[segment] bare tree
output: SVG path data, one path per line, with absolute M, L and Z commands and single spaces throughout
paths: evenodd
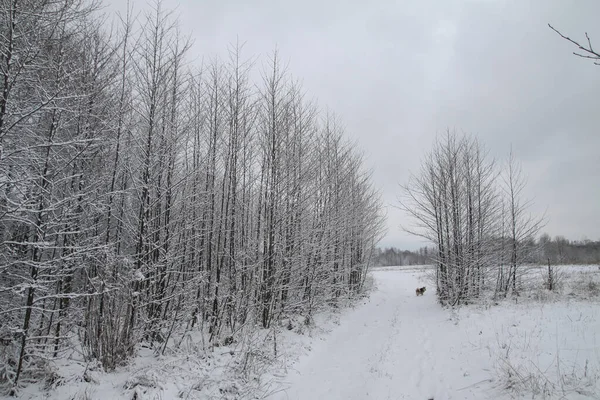
M 528 210 L 532 203 L 530 200 L 523 200 L 524 191 L 526 186 L 526 180 L 523 174 L 521 166 L 516 160 L 512 148 L 509 155 L 508 163 L 503 176 L 503 190 L 506 200 L 507 207 L 506 211 L 508 216 L 507 227 L 507 237 L 509 241 L 508 255 L 509 261 L 509 268 L 508 275 L 503 283 L 504 291 L 505 295 L 512 288 L 513 293 L 517 294 L 517 281 L 519 268 L 527 257 L 535 250 L 534 243 L 531 239 L 536 237 L 545 224 L 545 217 L 538 218 L 529 213 Z
M 2 3 L 0 13 L 3 85 L 0 103 L 0 154 L 1 198 L 0 215 L 2 258 L 0 270 L 10 278 L 1 281 L 1 302 L 13 305 L 2 307 L 3 322 L 0 331 L 19 329 L 18 343 L 13 342 L 2 363 L 9 367 L 5 375 L 11 385 L 16 386 L 24 371 L 33 371 L 44 357 L 58 357 L 73 331 L 74 319 L 68 317 L 69 310 L 82 293 L 75 290 L 75 281 L 91 266 L 97 247 L 89 240 L 90 226 L 84 222 L 93 216 L 99 201 L 94 171 L 99 161 L 97 148 L 104 133 L 104 127 L 96 112 L 105 109 L 106 91 L 101 88 L 102 83 L 110 83 L 110 47 L 96 24 L 87 25 L 96 8 L 96 4 L 65 1 L 11 1 Z M 23 306 L 16 306 L 10 293 L 21 293 L 18 300 Z M 85 47 L 85 43 L 94 43 L 94 48 Z

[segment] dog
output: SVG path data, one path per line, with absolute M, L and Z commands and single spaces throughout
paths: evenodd
M 426 287 L 420 287 L 422 288 L 417 288 L 416 291 L 416 296 L 422 295 L 420 296 L 422 296 L 426 290 Z

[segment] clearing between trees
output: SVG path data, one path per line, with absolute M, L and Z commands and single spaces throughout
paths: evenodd
M 600 311 L 597 304 L 599 270 L 596 266 L 562 266 L 562 295 L 542 289 L 542 270 L 536 267 L 529 268 L 524 286 L 532 286 L 528 295 L 498 303 L 457 308 L 442 308 L 437 301 L 433 287 L 422 297 L 415 297 L 415 288 L 427 283 L 422 268 L 381 268 L 373 271 L 377 288 L 370 298 L 340 318 L 339 325 L 330 336 L 314 345 L 310 354 L 299 361 L 289 373 L 281 391 L 268 399 L 282 400 L 311 399 L 436 399 L 508 399 L 512 398 L 561 399 L 599 399 L 597 383 L 600 361 L 597 342 L 600 331 Z

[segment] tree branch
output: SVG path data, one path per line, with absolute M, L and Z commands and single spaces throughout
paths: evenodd
M 572 53 L 578 57 L 585 58 L 595 60 L 600 60 L 600 53 L 594 52 L 589 36 L 586 31 L 585 35 L 588 43 L 588 47 L 583 46 L 578 42 L 564 35 L 559 31 L 552 26 L 553 25 L 548 24 L 549 27 L 561 37 L 566 40 L 577 46 L 581 50 L 589 54 L 582 54 L 575 52 Z M 593 63 L 597 65 L 600 65 L 598 61 Z

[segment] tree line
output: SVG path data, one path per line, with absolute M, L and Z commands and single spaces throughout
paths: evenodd
M 379 266 L 399 266 L 422 265 L 432 264 L 431 255 L 435 250 L 434 248 L 426 247 L 420 247 L 417 251 L 403 250 L 394 247 L 380 248 L 378 247 L 375 251 L 373 262 L 374 265 Z
M 538 244 L 539 251 L 536 258 L 538 263 L 544 264 L 548 263 L 553 264 L 600 264 L 600 240 L 595 241 L 589 240 L 577 240 L 573 241 L 568 239 L 563 236 L 557 236 L 553 239 L 548 234 L 544 234 L 539 237 Z
M 115 21 L 100 11 L 100 3 L 90 0 L 5 0 L 0 8 L 0 384 L 13 388 L 25 378 L 34 380 L 47 362 L 75 350 L 109 370 L 127 361 L 143 341 L 160 353 L 180 342 L 189 330 L 203 331 L 207 345 L 236 341 L 251 327 L 269 328 L 278 318 L 294 312 L 309 316 L 316 308 L 359 293 L 383 226 L 380 199 L 358 150 L 345 139 L 341 123 L 334 115 L 322 112 L 285 68 L 276 51 L 258 69 L 252 59 L 242 57 L 242 44 L 231 45 L 226 60 L 216 58 L 201 65 L 190 60 L 191 42 L 180 30 L 176 20 L 157 2 L 149 13 L 135 17 L 131 9 Z
M 551 265 L 572 264 L 600 264 L 600 241 L 584 240 L 570 240 L 562 236 L 557 236 L 553 238 L 548 234 L 544 232 L 536 242 L 535 238 L 530 238 L 528 243 L 521 244 L 532 249 L 523 262 L 528 264 L 547 265 L 549 262 Z M 375 251 L 373 261 L 373 266 L 394 266 L 417 265 L 428 265 L 433 264 L 436 260 L 432 256 L 436 255 L 437 249 L 433 247 L 422 247 L 415 251 L 408 250 L 404 250 L 393 247 L 382 248 L 378 247 Z

